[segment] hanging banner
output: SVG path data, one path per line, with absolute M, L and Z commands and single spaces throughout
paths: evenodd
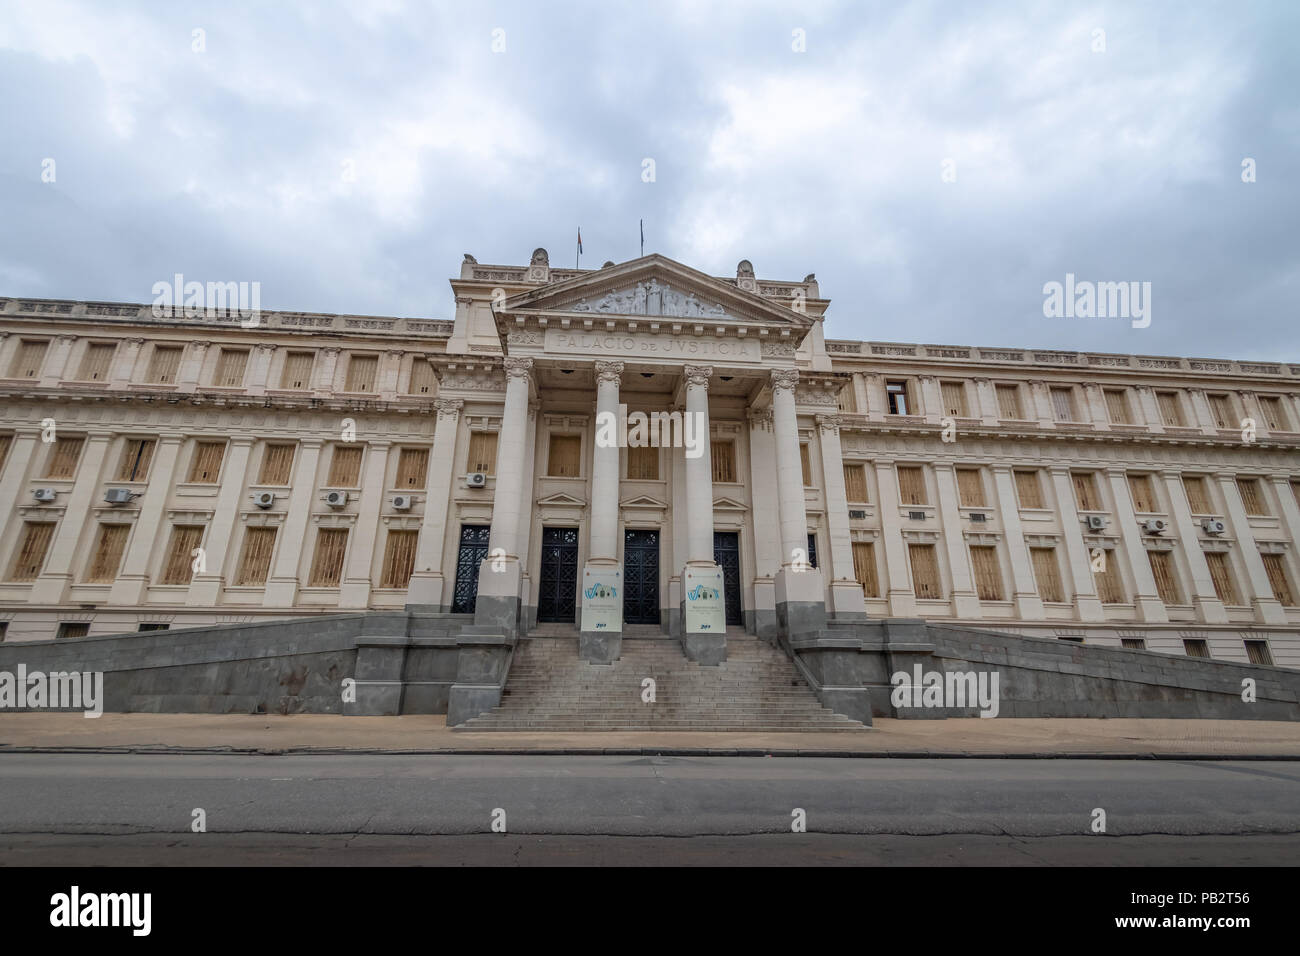
M 685 629 L 687 633 L 725 633 L 725 604 L 723 594 L 723 573 L 721 568 L 694 568 L 686 567 L 683 574 L 683 584 L 685 600 Z
M 581 631 L 586 632 L 621 633 L 622 617 L 623 588 L 620 567 L 598 566 L 584 568 L 582 586 Z

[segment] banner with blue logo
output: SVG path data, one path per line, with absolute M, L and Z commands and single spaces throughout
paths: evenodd
M 685 617 L 685 629 L 687 633 L 725 633 L 725 606 L 723 592 L 723 573 L 721 568 L 696 568 L 686 567 L 683 574 Z

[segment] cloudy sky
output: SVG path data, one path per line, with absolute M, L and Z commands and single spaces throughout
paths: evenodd
M 524 263 L 535 246 L 548 248 L 553 265 L 573 265 L 575 228 L 582 227 L 585 267 L 638 256 L 638 219 L 646 220 L 646 249 L 727 277 L 747 257 L 760 277 L 798 279 L 813 271 L 831 302 L 828 337 L 1300 360 L 1300 59 L 1296 54 L 1300 3 L 1163 3 L 635 3 L 225 2 L 0 2 L 0 295 L 151 301 L 151 285 L 180 271 L 189 279 L 260 281 L 263 308 L 451 317 L 449 282 L 466 251 L 485 263 Z M 1043 317 L 1043 286 L 1070 273 L 1082 280 L 1151 282 L 1151 322 Z M 1256 182 L 1242 182 L 1245 159 L 1254 160 Z

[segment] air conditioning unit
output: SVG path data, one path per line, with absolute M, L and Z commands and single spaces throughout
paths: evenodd
M 130 502 L 134 497 L 134 493 L 125 488 L 110 488 L 105 491 L 104 499 L 107 503 L 115 505 L 126 504 Z
M 973 522 L 982 523 L 987 522 L 987 514 L 976 512 L 971 512 L 968 519 Z
M 325 496 L 325 502 L 332 508 L 341 508 L 345 506 L 349 499 L 348 492 L 344 491 L 330 491 Z
M 864 510 L 849 510 L 849 518 L 852 520 L 865 520 L 867 517 L 867 512 Z
M 1164 533 L 1168 528 L 1168 522 L 1163 519 L 1153 518 L 1147 519 L 1143 522 L 1143 530 L 1147 533 L 1153 535 L 1159 535 Z
M 466 483 L 468 487 L 486 487 L 487 483 L 487 473 L 475 472 L 466 475 Z
M 1219 536 L 1226 533 L 1226 526 L 1224 522 L 1217 519 L 1207 518 L 1202 520 L 1202 530 L 1208 535 L 1215 536 Z
M 395 495 L 392 500 L 392 505 L 393 509 L 402 511 L 409 510 L 412 506 L 412 497 L 409 495 Z
M 33 491 L 34 498 L 39 502 L 45 503 L 52 502 L 56 500 L 57 493 L 56 489 L 50 488 L 38 488 Z
M 1086 526 L 1089 531 L 1101 531 L 1105 529 L 1107 525 L 1107 520 L 1104 516 L 1096 515 L 1090 515 L 1086 517 Z
M 925 520 L 927 516 L 925 511 L 909 511 L 909 520 L 919 521 L 921 520 Z
M 274 504 L 275 500 L 275 495 L 273 492 L 266 491 L 259 492 L 251 496 L 256 506 L 263 509 L 271 508 Z

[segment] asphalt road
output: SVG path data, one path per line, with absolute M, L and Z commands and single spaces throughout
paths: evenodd
M 1300 858 L 1300 761 L 1032 760 L 311 755 L 287 756 L 0 754 L 0 864 L 526 864 L 530 863 L 665 864 L 684 863 L 883 864 L 1292 865 Z M 1105 810 L 1105 834 L 1092 833 L 1094 810 Z M 195 809 L 205 812 L 206 833 L 191 830 Z M 796 808 L 803 811 L 807 832 L 791 832 Z M 492 832 L 503 816 L 505 832 Z

